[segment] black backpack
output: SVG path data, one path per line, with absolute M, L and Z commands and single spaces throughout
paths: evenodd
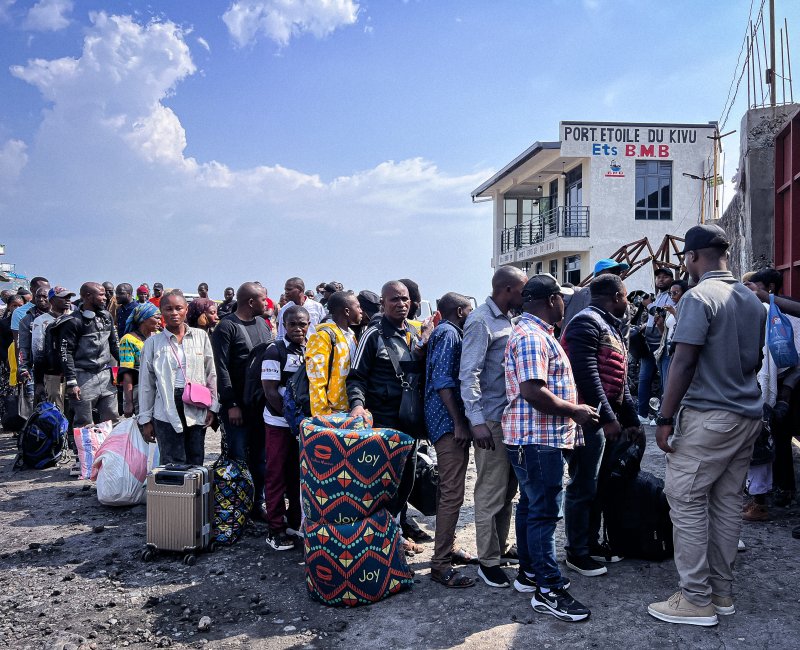
M 63 332 L 63 325 L 68 319 L 72 317 L 71 313 L 58 318 L 47 326 L 45 330 L 42 356 L 38 363 L 43 374 L 50 375 L 59 375 L 63 374 L 63 365 L 61 353 L 61 348 Z
M 664 484 L 662 480 L 647 472 L 639 472 L 637 476 L 631 480 L 611 480 L 607 492 L 603 509 L 606 537 L 614 552 L 625 557 L 659 561 L 672 557 L 674 551 L 672 535 L 672 524 L 669 513 L 669 506 L 663 490 Z
M 272 343 L 272 341 L 258 344 L 252 348 L 248 355 L 245 368 L 245 380 L 243 392 L 243 401 L 244 405 L 253 408 L 263 410 L 266 400 L 261 381 L 261 367 L 265 351 Z

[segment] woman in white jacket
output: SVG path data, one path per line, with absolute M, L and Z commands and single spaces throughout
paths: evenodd
M 138 418 L 143 437 L 149 442 L 158 441 L 162 464 L 174 463 L 202 465 L 204 460 L 205 429 L 214 425 L 219 407 L 216 384 L 216 374 L 211 343 L 205 331 L 185 325 L 188 303 L 180 290 L 173 290 L 162 295 L 160 306 L 165 323 L 165 331 L 147 339 L 143 349 L 140 364 L 139 391 L 140 412 Z M 184 392 L 188 383 L 208 389 L 207 406 L 184 402 Z

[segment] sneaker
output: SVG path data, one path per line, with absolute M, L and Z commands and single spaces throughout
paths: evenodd
M 518 550 L 516 544 L 514 544 L 505 552 L 501 554 L 501 564 L 508 565 L 515 565 L 519 564 L 519 559 Z
M 666 601 L 653 603 L 648 606 L 648 614 L 660 620 L 672 623 L 705 626 L 713 626 L 718 624 L 717 614 L 713 603 L 703 607 L 696 606 L 684 598 L 681 591 L 677 591 Z
M 510 587 L 511 582 L 503 570 L 498 566 L 487 566 L 481 563 L 477 571 L 478 575 L 489 587 L 496 588 L 505 588 Z
M 286 531 L 270 531 L 266 538 L 266 542 L 273 550 L 280 551 L 287 551 L 293 549 L 295 544 L 295 537 L 288 535 Z
M 575 622 L 584 620 L 590 616 L 590 610 L 586 607 L 574 599 L 564 587 L 557 589 L 552 589 L 548 592 L 544 593 L 538 588 L 531 601 L 531 605 L 535 611 L 552 615 L 561 621 L 570 622 Z
M 743 521 L 752 522 L 762 522 L 769 521 L 770 518 L 767 506 L 763 504 L 759 504 L 754 501 L 748 503 L 743 511 L 742 516 Z
M 712 593 L 711 597 L 712 603 L 717 614 L 720 615 L 726 616 L 735 614 L 735 608 L 733 598 L 729 597 L 718 596 Z
M 615 563 L 624 559 L 623 556 L 615 554 L 611 549 L 607 541 L 590 548 L 590 558 L 596 562 Z
M 650 422 L 649 418 L 638 415 L 638 419 L 639 417 L 640 424 L 644 424 L 646 425 L 650 423 Z
M 534 593 L 538 587 L 536 580 L 527 575 L 522 569 L 520 569 L 513 583 L 515 590 L 521 593 Z M 571 585 L 571 581 L 568 578 L 562 577 L 563 581 L 562 589 L 569 589 Z
M 592 577 L 602 575 L 607 573 L 607 568 L 587 555 L 582 557 L 573 557 L 567 556 L 566 563 L 567 567 L 587 577 Z
M 81 465 L 79 461 L 75 461 L 71 467 L 70 466 L 69 475 L 71 477 L 77 477 L 81 476 Z
M 739 552 L 743 552 L 747 550 L 747 547 L 745 543 L 742 539 L 739 539 L 737 545 L 737 551 Z

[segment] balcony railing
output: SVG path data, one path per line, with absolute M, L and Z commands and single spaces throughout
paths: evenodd
M 503 229 L 501 235 L 501 253 L 537 244 L 558 237 L 590 237 L 590 219 L 589 206 L 560 206 L 535 216 L 530 221 L 508 228 Z

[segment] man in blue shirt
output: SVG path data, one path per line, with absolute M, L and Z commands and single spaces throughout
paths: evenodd
M 426 364 L 425 415 L 429 438 L 436 449 L 439 473 L 439 487 L 434 552 L 431 567 L 431 579 L 451 588 L 474 587 L 474 580 L 458 572 L 452 565 L 456 528 L 465 492 L 465 477 L 468 465 L 471 436 L 463 402 L 460 395 L 459 373 L 464 323 L 472 308 L 470 300 L 462 295 L 450 292 L 444 295 L 437 305 L 444 320 L 434 329 L 429 341 Z

